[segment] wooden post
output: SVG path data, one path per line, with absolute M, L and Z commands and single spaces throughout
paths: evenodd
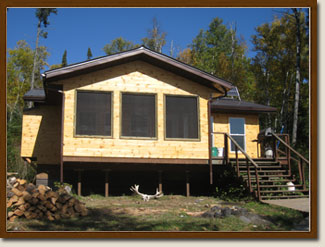
M 236 158 L 236 162 L 237 176 L 240 177 L 239 161 L 238 158 L 238 150 L 237 146 L 235 146 Z
M 104 170 L 105 172 L 105 197 L 108 197 L 109 195 L 109 175 L 110 169 Z
M 162 172 L 160 169 L 158 172 L 158 186 L 159 192 L 162 192 Z
M 61 117 L 61 135 L 60 152 L 60 181 L 62 184 L 64 179 L 63 170 L 63 155 L 64 137 L 64 114 L 65 100 L 65 96 L 63 91 L 62 94 L 62 100 Z
M 82 170 L 76 170 L 78 174 L 78 181 L 77 185 L 78 191 L 77 190 L 78 196 L 81 196 L 81 187 L 82 183 L 81 185 L 82 174 Z
M 187 170 L 186 173 L 186 196 L 189 197 L 190 195 L 190 182 L 189 179 L 190 181 L 189 174 L 190 176 L 190 171 Z

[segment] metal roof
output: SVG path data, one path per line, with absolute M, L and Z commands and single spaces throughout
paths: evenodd
M 263 105 L 245 101 L 241 101 L 236 99 L 226 98 L 220 98 L 222 99 L 217 99 L 211 102 L 211 108 L 212 112 L 236 112 L 241 113 L 246 112 L 247 114 L 247 111 L 254 113 L 270 113 L 275 112 L 278 110 L 276 108 Z
M 99 70 L 137 60 L 142 60 L 151 64 L 159 67 L 184 77 L 218 91 L 223 94 L 224 94 L 232 88 L 234 87 L 231 83 L 199 69 L 184 63 L 166 55 L 151 50 L 142 46 L 135 49 L 106 56 L 70 65 L 62 68 L 46 71 L 43 76 L 46 83 L 49 83 L 63 79 L 69 78 L 74 76 Z
M 35 88 L 33 89 L 28 91 L 23 97 L 24 100 L 33 101 L 44 101 L 46 99 L 46 95 L 44 89 L 42 88 Z

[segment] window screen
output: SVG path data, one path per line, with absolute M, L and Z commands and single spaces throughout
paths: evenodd
M 242 147 L 244 151 L 246 150 L 245 147 L 245 122 L 244 118 L 231 118 L 229 119 L 230 127 L 230 136 L 234 138 L 234 140 L 238 143 L 240 147 Z M 235 151 L 235 146 L 232 141 L 231 144 L 231 151 Z
M 122 136 L 129 137 L 156 137 L 155 124 L 156 115 L 155 108 L 155 95 L 151 95 L 131 94 L 126 93 L 122 95 Z
M 194 139 L 198 139 L 198 116 L 197 101 L 197 97 L 168 96 L 166 96 L 166 138 L 175 138 Z
M 97 92 L 77 91 L 77 98 L 76 121 L 76 135 L 90 135 L 107 136 L 111 136 L 111 93 L 105 92 Z

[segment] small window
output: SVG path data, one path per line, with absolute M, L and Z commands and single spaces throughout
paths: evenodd
M 239 145 L 244 151 L 246 151 L 245 144 L 245 119 L 243 118 L 229 118 L 230 128 L 230 135 Z M 232 141 L 231 144 L 231 151 L 234 152 L 235 150 L 235 146 Z
M 81 91 L 77 91 L 77 96 L 76 119 L 76 135 L 97 136 L 111 136 L 111 92 L 99 92 Z
M 122 93 L 122 130 L 121 135 L 124 137 L 139 137 L 152 138 L 156 137 L 156 99 L 155 95 L 144 94 L 140 94 Z
M 197 97 L 171 96 L 166 96 L 165 100 L 166 106 L 166 138 L 187 139 L 199 139 L 198 113 L 198 106 Z

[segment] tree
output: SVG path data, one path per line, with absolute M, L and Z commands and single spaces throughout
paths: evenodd
M 106 54 L 109 55 L 120 52 L 125 51 L 139 47 L 139 45 L 135 44 L 131 41 L 128 41 L 124 39 L 123 40 L 122 36 L 111 41 L 111 43 L 105 45 L 103 49 Z
M 152 22 L 153 24 L 152 29 L 147 30 L 147 34 L 148 36 L 142 39 L 143 45 L 147 47 L 148 48 L 161 53 L 162 51 L 163 46 L 166 44 L 166 37 L 167 33 L 161 31 L 160 26 L 156 18 L 154 17 Z
M 293 133 L 295 122 L 296 120 L 296 128 L 305 131 L 298 131 L 296 147 L 308 150 L 308 128 L 309 124 L 306 115 L 300 119 L 302 113 L 308 113 L 308 108 L 309 104 L 308 99 L 309 60 L 308 33 L 307 23 L 303 13 L 300 13 L 299 18 L 300 27 L 297 29 L 297 21 L 295 16 L 288 11 L 284 13 L 279 17 L 275 17 L 272 23 L 266 23 L 256 28 L 257 34 L 253 36 L 254 49 L 257 53 L 253 60 L 252 69 L 257 80 L 257 95 L 256 100 L 260 103 L 269 104 L 278 108 L 278 114 L 274 115 L 273 117 L 269 116 L 268 127 L 272 127 L 278 131 L 284 126 L 284 133 Z M 299 54 L 298 52 L 297 43 L 297 30 L 299 30 L 300 40 Z M 298 90 L 301 85 L 303 90 Z M 294 112 L 298 109 L 298 115 Z M 292 140 L 291 144 L 295 144 L 294 140 Z M 303 92 L 303 97 L 299 94 Z M 300 63 L 299 69 L 297 68 Z
M 42 29 L 42 25 L 45 29 L 49 23 L 48 18 L 51 13 L 56 14 L 57 14 L 57 9 L 55 8 L 37 8 L 35 14 L 38 20 L 37 28 L 36 43 L 34 54 L 33 67 L 32 74 L 31 72 L 31 77 L 30 88 L 32 89 L 34 88 L 35 80 L 35 73 L 37 77 L 39 75 L 37 74 L 36 73 L 36 68 L 38 67 L 37 62 L 38 62 L 39 42 L 39 38 L 40 36 L 46 39 L 47 38 L 47 34 L 48 33 L 43 30 Z M 33 105 L 31 104 L 28 106 L 30 107 Z
M 32 170 L 28 169 L 21 159 L 20 154 L 20 145 L 22 114 L 24 103 L 22 96 L 29 90 L 31 78 L 30 76 L 33 70 L 34 52 L 28 44 L 23 40 L 17 42 L 17 46 L 13 49 L 8 49 L 7 68 L 7 122 L 7 155 L 8 165 L 7 167 L 8 171 L 13 171 L 18 172 L 20 177 L 27 178 Z M 38 67 L 34 70 L 38 73 L 47 65 L 46 60 L 49 55 L 45 47 L 41 46 L 38 49 Z M 41 79 L 37 77 L 35 81 L 37 85 L 41 83 Z
M 246 57 L 247 46 L 243 39 L 237 36 L 236 29 L 231 26 L 229 28 L 222 23 L 222 19 L 214 18 L 210 24 L 208 30 L 201 30 L 189 46 L 190 51 L 184 51 L 180 55 L 184 56 L 186 52 L 188 57 L 189 52 L 191 55 L 191 59 L 186 58 L 195 66 L 216 76 L 232 82 L 238 87 L 243 99 L 250 100 L 254 97 L 255 79 L 253 74 L 250 69 L 250 59 Z
M 190 48 L 188 48 L 184 49 L 185 50 L 179 52 L 176 58 L 177 59 L 184 63 L 192 65 L 191 64 L 193 63 L 192 58 L 192 53 Z
M 61 66 L 63 67 L 67 66 L 67 50 L 65 50 L 63 54 L 62 59 Z
M 87 60 L 90 60 L 92 57 L 93 56 L 91 51 L 90 47 L 88 47 L 87 56 Z
M 296 59 L 295 68 L 296 72 L 295 81 L 295 97 L 293 121 L 292 138 L 292 144 L 294 145 L 296 144 L 297 134 L 298 115 L 299 99 L 300 94 L 301 66 L 301 27 L 300 18 L 302 11 L 295 8 L 292 9 L 295 18 L 296 34 Z

